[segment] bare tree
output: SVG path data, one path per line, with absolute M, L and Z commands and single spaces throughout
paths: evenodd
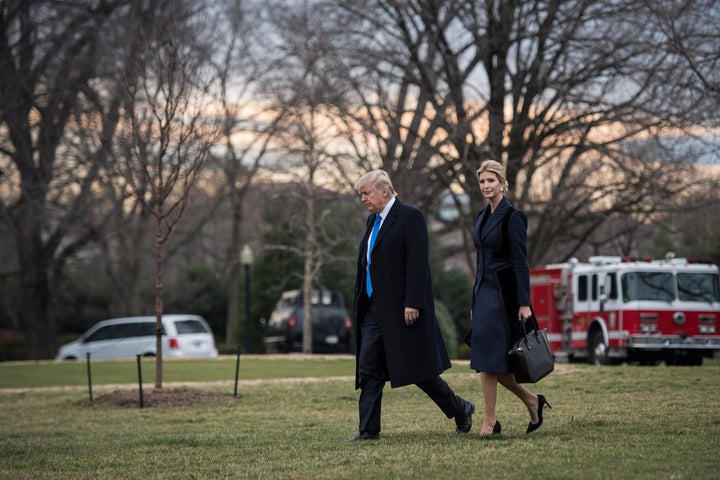
M 240 289 L 242 268 L 240 254 L 241 245 L 250 243 L 255 233 L 247 230 L 243 232 L 244 221 L 243 214 L 245 199 L 266 155 L 277 130 L 278 117 L 283 113 L 274 113 L 259 105 L 257 93 L 261 81 L 268 67 L 264 57 L 262 22 L 263 5 L 238 1 L 229 3 L 223 11 L 226 29 L 221 32 L 225 40 L 224 55 L 219 55 L 216 66 L 221 87 L 221 98 L 223 117 L 222 135 L 225 151 L 215 161 L 220 167 L 225 178 L 226 197 L 229 202 L 231 214 L 230 234 L 224 264 L 228 269 L 228 301 L 226 322 L 225 341 L 229 344 L 237 339 L 236 331 L 240 301 Z M 244 142 L 237 142 L 236 136 L 243 136 Z M 245 335 L 252 335 L 248 330 Z
M 185 210 L 196 178 L 217 140 L 219 128 L 213 115 L 211 85 L 214 78 L 208 64 L 210 53 L 203 41 L 207 32 L 200 15 L 187 9 L 187 5 L 180 2 L 156 2 L 139 15 L 146 20 L 136 33 L 141 39 L 142 47 L 136 52 L 137 74 L 125 79 L 124 130 L 116 137 L 116 146 L 113 150 L 119 169 L 128 185 L 155 219 L 155 262 L 156 367 L 155 388 L 162 388 L 163 247 Z
M 98 131 L 110 136 L 116 127 L 117 104 L 110 102 L 98 111 L 101 86 L 96 80 L 114 73 L 116 64 L 105 61 L 109 52 L 111 58 L 126 37 L 116 35 L 119 25 L 124 24 L 122 7 L 129 2 L 111 1 L 90 4 L 86 2 L 16 1 L 0 2 L 0 162 L 3 197 L 0 201 L 0 220 L 8 225 L 14 239 L 20 288 L 19 315 L 25 334 L 29 359 L 53 357 L 56 328 L 53 304 L 65 263 L 97 236 L 99 218 L 92 213 L 97 183 L 103 171 L 104 153 Z M 97 120 L 105 113 L 104 121 Z
M 717 109 L 717 104 L 720 99 L 720 48 L 718 48 L 718 38 L 720 34 L 720 5 L 712 0 L 683 0 L 672 2 L 654 2 L 645 0 L 641 2 L 644 10 L 649 14 L 646 19 L 664 39 L 662 50 L 680 58 L 683 67 L 682 76 L 690 75 L 697 83 L 688 82 L 686 86 L 709 96 Z
M 439 187 L 469 197 L 474 205 L 482 203 L 473 173 L 483 158 L 495 158 L 507 164 L 512 200 L 531 214 L 530 262 L 540 262 L 552 247 L 558 255 L 572 255 L 612 215 L 631 215 L 641 221 L 676 208 L 672 199 L 694 180 L 687 156 L 666 148 L 663 157 L 654 157 L 666 137 L 689 130 L 693 120 L 678 113 L 702 107 L 702 96 L 686 95 L 677 69 L 686 70 L 676 56 L 662 55 L 656 29 L 647 24 L 641 2 L 608 0 L 502 1 L 367 0 L 341 3 L 347 15 L 355 16 L 353 63 L 349 61 L 348 80 L 356 95 L 355 122 L 377 141 L 380 164 L 401 178 L 399 191 L 433 214 Z M 469 233 L 472 215 L 461 215 L 462 230 Z
M 300 181 L 305 218 L 301 220 L 304 236 L 301 249 L 297 253 L 304 259 L 303 278 L 304 321 L 303 326 L 303 352 L 312 354 L 312 290 L 317 287 L 317 279 L 324 262 L 333 260 L 327 238 L 321 239 L 327 231 L 322 228 L 330 209 L 319 207 L 317 199 L 318 189 L 332 179 L 332 171 L 339 153 L 333 150 L 333 144 L 339 137 L 334 121 L 334 108 L 341 100 L 342 95 L 332 80 L 337 73 L 333 59 L 334 50 L 333 37 L 325 34 L 332 26 L 332 21 L 316 9 L 317 2 L 305 1 L 295 5 L 269 9 L 271 23 L 276 41 L 273 70 L 266 81 L 264 95 L 274 106 L 278 121 L 276 148 L 282 155 L 280 166 Z M 288 245 L 273 247 L 295 249 Z

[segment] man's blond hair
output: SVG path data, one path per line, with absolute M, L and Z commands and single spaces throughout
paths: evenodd
M 388 174 L 385 170 L 378 169 L 367 173 L 360 177 L 355 185 L 355 190 L 358 191 L 362 187 L 370 183 L 376 191 L 381 192 L 386 189 L 393 197 L 397 196 L 397 192 L 396 192 Z

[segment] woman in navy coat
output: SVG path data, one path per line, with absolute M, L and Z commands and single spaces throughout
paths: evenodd
M 429 259 L 428 231 L 423 214 L 416 208 L 398 200 L 388 174 L 382 170 L 375 170 L 362 176 L 355 185 L 361 200 L 370 213 L 367 220 L 367 227 L 359 246 L 354 302 L 356 351 L 356 388 L 361 389 L 359 401 L 359 431 L 350 441 L 379 439 L 380 435 L 382 394 L 385 382 L 389 380 L 392 388 L 415 384 L 433 400 L 447 417 L 455 419 L 457 436 L 469 432 L 475 407 L 473 403 L 458 396 L 439 375 L 452 365 L 436 318 Z
M 477 273 L 473 293 L 471 353 L 471 368 L 481 373 L 481 379 L 484 401 L 484 418 L 480 435 L 499 434 L 502 427 L 496 416 L 497 384 L 499 383 L 521 399 L 527 408 L 531 419 L 527 429 L 528 434 L 540 427 L 543 421 L 543 406 L 548 404 L 544 396 L 532 393 L 524 385 L 517 383 L 509 367 L 507 354 L 512 344 L 516 325 L 508 324 L 508 319 L 522 321 L 531 317 L 529 278 L 526 241 L 527 237 L 527 216 L 523 211 L 514 209 L 504 195 L 507 190 L 505 167 L 496 160 L 484 161 L 477 172 L 480 189 L 489 204 L 476 218 L 473 235 L 477 253 Z M 514 274 L 514 285 L 503 284 L 496 274 L 503 268 L 511 268 Z M 517 305 L 517 310 L 506 312 L 507 303 Z

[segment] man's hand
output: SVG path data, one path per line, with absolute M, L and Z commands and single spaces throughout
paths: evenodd
M 405 307 L 404 316 L 405 323 L 409 326 L 414 324 L 414 323 L 419 317 L 419 313 L 420 313 L 418 309 L 407 307 Z

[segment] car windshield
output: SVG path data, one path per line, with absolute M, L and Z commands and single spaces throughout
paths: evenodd
M 675 299 L 675 283 L 673 274 L 670 272 L 631 272 L 622 275 L 622 289 L 624 301 L 646 300 L 655 301 L 665 301 L 670 302 Z
M 720 288 L 717 274 L 709 273 L 677 273 L 677 279 L 679 296 L 680 300 L 686 301 L 707 302 L 720 302 Z
M 174 322 L 178 333 L 179 334 L 207 333 L 211 333 L 207 329 L 203 323 L 197 320 L 178 320 Z

